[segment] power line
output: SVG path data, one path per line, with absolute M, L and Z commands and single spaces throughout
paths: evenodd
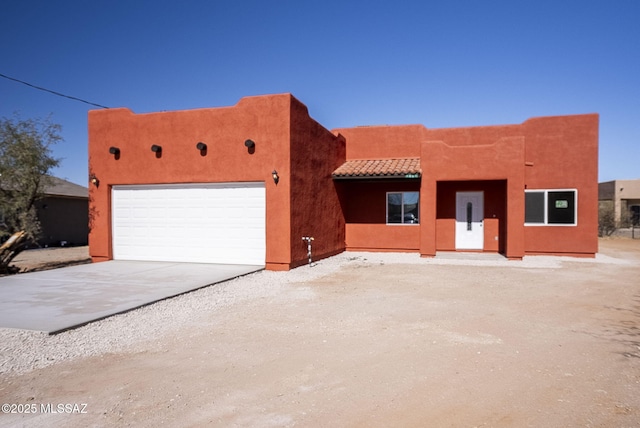
M 75 97 L 67 95 L 51 90 L 38 86 L 32 84 L 0 73 L 0 77 L 17 82 L 21 83 L 30 87 L 47 92 L 51 93 L 55 95 L 63 97 L 84 103 L 98 107 L 108 109 L 108 107 L 98 104 L 91 102 Z

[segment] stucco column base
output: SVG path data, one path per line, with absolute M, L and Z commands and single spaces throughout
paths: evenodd
M 422 258 L 433 258 L 437 255 L 435 254 L 425 253 L 421 253 L 420 256 Z
M 266 268 L 267 270 L 276 271 L 286 271 L 290 270 L 290 266 L 289 263 L 266 263 Z

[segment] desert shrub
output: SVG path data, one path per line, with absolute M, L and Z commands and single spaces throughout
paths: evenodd
M 601 237 L 607 236 L 611 236 L 617 229 L 616 224 L 615 212 L 613 206 L 602 206 L 599 208 L 598 225 L 598 235 Z

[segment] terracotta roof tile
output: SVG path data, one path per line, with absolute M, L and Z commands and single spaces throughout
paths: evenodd
M 338 179 L 355 178 L 403 178 L 408 175 L 415 176 L 406 178 L 416 178 L 420 177 L 421 171 L 419 158 L 401 158 L 399 159 L 379 159 L 357 160 L 349 160 L 342 165 L 333 172 L 333 177 Z

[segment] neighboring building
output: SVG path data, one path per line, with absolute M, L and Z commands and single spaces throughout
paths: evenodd
M 44 189 L 44 197 L 36 202 L 36 207 L 41 227 L 41 237 L 38 242 L 42 246 L 88 245 L 88 212 L 89 207 L 88 196 L 88 188 L 70 182 L 56 177 L 49 177 L 49 183 Z
M 41 227 L 41 234 L 36 244 L 43 247 L 54 246 L 87 245 L 89 232 L 88 225 L 88 219 L 89 205 L 87 188 L 53 176 L 46 176 L 47 183 L 44 187 L 42 196 L 35 202 L 36 213 Z M 5 219 L 0 211 L 0 226 Z
M 91 213 L 90 252 L 94 261 L 122 259 L 258 264 L 273 270 L 285 270 L 307 262 L 305 236 L 313 236 L 313 258 L 321 258 L 347 250 L 419 252 L 422 256 L 434 256 L 437 251 L 474 251 L 497 252 L 516 260 L 527 254 L 557 254 L 592 257 L 597 252 L 598 202 L 597 170 L 598 142 L 598 118 L 597 114 L 535 118 L 516 125 L 429 129 L 421 125 L 359 127 L 328 131 L 310 117 L 305 106 L 289 94 L 243 98 L 233 107 L 141 114 L 123 108 L 89 111 L 89 152 Z
M 640 225 L 640 179 L 634 180 L 617 180 L 599 183 L 598 187 L 599 191 L 599 198 L 600 208 L 613 207 L 615 218 L 619 225 L 624 226 L 632 224 L 636 226 Z

